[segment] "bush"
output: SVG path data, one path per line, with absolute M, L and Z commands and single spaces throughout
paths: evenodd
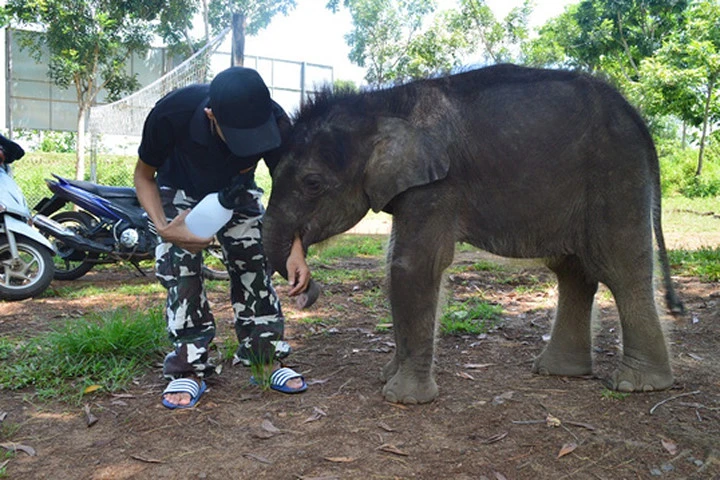
M 661 173 L 661 186 L 663 195 L 681 195 L 691 198 L 709 197 L 720 196 L 720 150 L 712 148 L 706 149 L 702 173 L 698 178 L 695 174 L 697 167 L 698 150 L 694 148 L 682 149 L 677 142 L 663 142 L 658 145 Z

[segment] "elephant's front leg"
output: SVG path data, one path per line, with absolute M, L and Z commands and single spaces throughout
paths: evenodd
M 395 356 L 383 369 L 383 379 L 387 381 L 383 389 L 384 398 L 391 402 L 407 403 L 411 404 L 431 402 L 437 395 L 438 391 L 432 372 L 433 364 L 437 306 L 443 270 L 451 263 L 454 245 L 442 247 L 434 243 L 437 248 L 432 251 L 427 250 L 428 244 L 424 244 L 420 247 L 401 245 L 395 237 L 394 247 L 389 255 L 389 294 L 391 305 L 396 346 Z

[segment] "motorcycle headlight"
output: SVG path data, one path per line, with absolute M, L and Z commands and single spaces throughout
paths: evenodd
M 0 203 L 0 213 L 2 213 L 6 212 L 7 208 L 6 207 L 3 203 Z

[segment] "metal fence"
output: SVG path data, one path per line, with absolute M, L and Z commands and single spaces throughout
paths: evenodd
M 47 78 L 47 64 L 36 62 L 20 48 L 16 31 L 6 28 L 5 41 L 6 108 L 5 123 L 9 132 L 26 131 L 41 131 L 33 137 L 14 135 L 29 153 L 15 165 L 15 176 L 32 206 L 46 190 L 43 179 L 55 173 L 74 178 L 75 154 L 56 155 L 32 154 L 39 146 L 44 132 L 68 135 L 77 129 L 77 106 L 74 89 L 60 89 Z M 273 98 L 289 113 L 295 111 L 306 97 L 322 85 L 334 81 L 333 66 L 248 55 L 244 55 L 245 66 L 256 69 L 266 82 Z M 124 186 L 132 184 L 132 172 L 140 137 L 104 134 L 95 136 L 86 157 L 88 164 L 86 179 L 100 184 Z M 180 63 L 178 59 L 170 58 L 164 48 L 151 48 L 146 55 L 133 57 L 128 66 L 130 72 L 135 74 L 142 85 L 149 85 Z M 211 57 L 211 70 L 218 72 L 231 65 L 231 40 L 229 35 Z M 101 94 L 98 100 L 100 104 L 105 103 L 105 96 Z

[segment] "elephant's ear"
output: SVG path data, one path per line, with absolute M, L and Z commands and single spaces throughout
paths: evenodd
M 443 146 L 424 130 L 414 127 L 407 120 L 391 117 L 381 117 L 378 121 L 378 129 L 373 141 L 374 147 L 364 173 L 364 190 L 369 197 L 372 210 L 377 212 L 383 209 L 394 197 L 410 188 L 428 184 L 446 177 L 449 167 L 449 158 Z

